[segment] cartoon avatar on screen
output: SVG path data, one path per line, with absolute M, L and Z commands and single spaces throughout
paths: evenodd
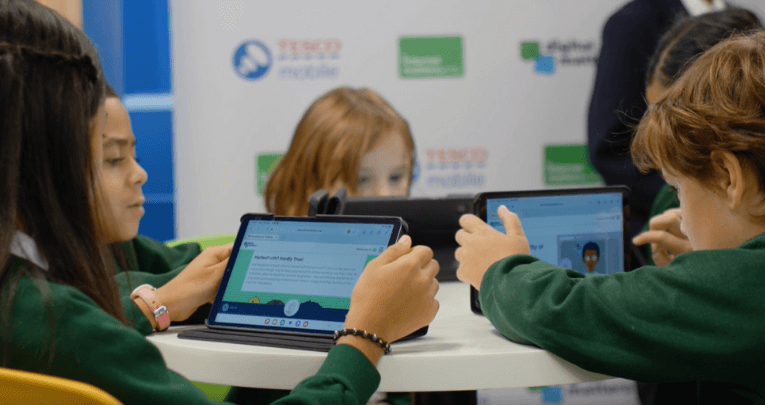
M 595 267 L 599 261 L 600 248 L 598 244 L 594 242 L 590 241 L 584 245 L 583 249 L 582 260 L 587 268 L 588 273 L 594 273 Z

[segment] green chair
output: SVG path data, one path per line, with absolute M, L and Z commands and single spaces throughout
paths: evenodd
M 210 235 L 180 239 L 170 240 L 165 242 L 166 246 L 173 247 L 185 243 L 199 243 L 202 249 L 212 246 L 217 246 L 235 242 L 236 234 L 218 234 L 216 235 Z
M 185 243 L 198 243 L 202 249 L 212 246 L 224 245 L 235 241 L 236 234 L 220 234 L 216 235 L 210 235 L 165 241 L 166 246 L 173 247 Z M 208 398 L 213 401 L 222 401 L 230 390 L 230 386 L 212 384 L 197 382 L 191 382 L 203 391 Z

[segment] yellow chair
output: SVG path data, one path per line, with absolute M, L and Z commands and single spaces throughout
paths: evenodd
M 83 405 L 87 404 L 100 405 L 117 405 L 122 403 L 101 389 L 86 383 L 48 375 L 0 367 L 0 397 L 3 404 L 17 404 L 21 405 L 32 404 L 72 404 Z

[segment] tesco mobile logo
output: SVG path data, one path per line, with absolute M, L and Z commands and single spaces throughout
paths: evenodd
M 240 77 L 249 80 L 256 80 L 262 78 L 269 70 L 272 64 L 272 57 L 270 51 L 262 42 L 255 40 L 248 40 L 240 45 L 233 54 L 233 63 L 234 69 Z

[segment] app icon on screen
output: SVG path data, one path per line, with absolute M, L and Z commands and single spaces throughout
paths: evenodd
M 290 299 L 285 305 L 284 312 L 286 316 L 290 317 L 294 315 L 298 312 L 300 306 L 300 302 L 296 299 Z

